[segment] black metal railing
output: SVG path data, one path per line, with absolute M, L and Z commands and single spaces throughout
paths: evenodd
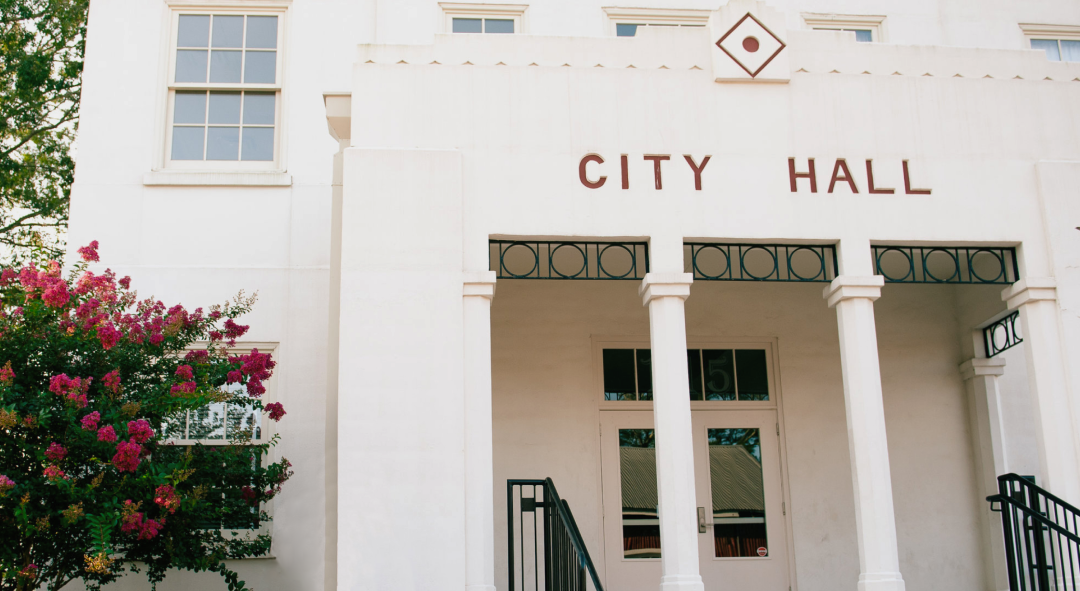
M 871 245 L 876 274 L 883 276 L 888 283 L 932 283 L 987 284 L 1009 285 L 1019 280 L 1019 271 L 1015 249 L 1011 247 L 988 247 L 908 246 Z
M 714 281 L 828 282 L 837 277 L 836 246 L 824 244 L 781 244 L 707 243 L 692 242 L 684 244 L 684 260 L 695 280 Z
M 1019 315 L 1019 311 L 1015 311 L 983 329 L 984 343 L 987 357 L 992 357 L 1024 341 L 1016 325 Z
M 567 502 L 560 499 L 551 478 L 541 480 L 507 480 L 508 549 L 508 591 L 584 591 L 588 589 L 587 582 L 591 580 L 591 588 L 597 591 L 604 591 Z
M 489 269 L 495 271 L 499 279 L 597 280 L 641 280 L 649 270 L 648 242 L 599 242 L 577 241 L 511 240 L 489 240 Z
M 1079 589 L 1080 567 L 1080 510 L 1036 485 L 1027 478 L 1014 474 L 998 476 L 999 494 L 987 497 L 992 509 L 1001 513 L 1007 563 L 1011 591 L 1073 591 Z

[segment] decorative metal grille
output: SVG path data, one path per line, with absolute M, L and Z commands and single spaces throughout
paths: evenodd
M 887 283 L 950 283 L 973 284 L 1011 284 L 1018 280 L 1018 269 L 1014 247 L 958 247 L 876 246 L 872 247 L 876 274 L 882 275 Z
M 644 242 L 580 242 L 491 240 L 489 246 L 489 268 L 497 272 L 497 277 L 501 279 L 599 280 L 641 280 L 649 270 L 648 244 Z
M 992 357 L 1024 341 L 1017 329 L 1016 323 L 1019 317 L 1019 312 L 1015 311 L 1009 315 L 997 321 L 983 329 L 984 343 L 987 357 Z
M 837 270 L 835 247 L 830 245 L 756 244 L 686 243 L 684 253 L 695 280 L 718 281 L 829 282 L 836 278 Z

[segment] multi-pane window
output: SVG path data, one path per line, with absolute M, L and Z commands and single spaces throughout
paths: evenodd
M 769 401 L 768 373 L 765 349 L 689 349 L 687 355 L 690 389 L 689 394 L 690 400 L 705 401 Z M 649 401 L 653 399 L 651 353 L 650 349 L 603 349 L 602 354 L 604 390 L 604 399 L 612 401 Z
M 493 18 L 464 18 L 454 17 L 452 20 L 452 33 L 477 33 L 500 34 L 510 34 L 515 33 L 515 22 L 513 19 Z
M 171 102 L 168 159 L 173 162 L 196 161 L 226 161 L 260 163 L 274 162 L 275 157 L 278 111 L 280 100 L 280 19 L 278 15 L 226 14 L 179 14 L 176 20 L 175 53 L 170 89 Z
M 857 43 L 858 42 L 873 42 L 873 31 L 869 29 L 836 28 L 822 27 L 815 27 L 814 30 L 827 30 L 851 32 L 855 33 Z
M 1080 40 L 1056 39 L 1031 39 L 1031 48 L 1043 50 L 1050 61 L 1080 62 Z
M 663 23 L 616 23 L 616 35 L 620 37 L 632 37 L 636 35 L 638 27 L 653 26 L 653 27 L 662 26 L 702 27 L 705 25 L 699 24 L 685 24 Z

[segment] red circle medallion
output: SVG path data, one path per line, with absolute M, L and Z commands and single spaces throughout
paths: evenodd
M 756 38 L 752 36 L 748 36 L 742 41 L 742 45 L 744 49 L 748 52 L 753 53 L 759 50 L 760 46 L 759 42 Z
M 757 551 L 758 556 L 763 557 L 767 555 L 768 553 L 767 548 L 763 547 L 759 547 L 758 546 Z

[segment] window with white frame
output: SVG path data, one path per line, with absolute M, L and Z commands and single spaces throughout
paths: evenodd
M 274 169 L 279 149 L 281 97 L 283 12 L 221 11 L 179 12 L 174 14 L 169 79 L 168 131 L 166 141 L 166 159 L 170 168 L 255 170 Z
M 1020 26 L 1031 49 L 1035 49 L 1044 51 L 1049 61 L 1080 62 L 1080 26 L 1064 25 L 1021 24 Z
M 804 21 L 809 28 L 815 30 L 841 31 L 854 33 L 856 42 L 883 42 L 883 30 L 884 16 L 862 15 L 802 14 Z
M 519 34 L 524 32 L 527 5 L 509 4 L 485 4 L 451 3 L 439 3 L 444 13 L 444 31 L 452 33 L 500 34 Z
M 608 18 L 609 26 L 609 33 L 621 37 L 635 37 L 639 27 L 654 27 L 658 26 L 679 27 L 705 27 L 709 17 L 708 10 L 627 8 L 608 7 L 603 9 Z
M 252 478 L 255 469 L 267 463 L 266 453 L 259 446 L 271 442 L 269 427 L 261 411 L 250 405 L 240 405 L 224 402 L 213 402 L 198 409 L 191 410 L 162 426 L 167 444 L 155 450 L 155 457 L 164 464 L 179 463 L 186 461 L 206 464 L 207 460 L 213 465 L 211 470 L 197 470 L 198 478 L 212 478 L 207 489 L 212 492 L 219 484 L 235 486 L 237 482 Z M 249 505 L 243 498 L 229 498 L 223 494 L 218 505 L 223 509 L 220 521 L 202 523 L 204 529 L 219 529 L 239 534 L 243 532 L 259 533 L 267 525 L 260 520 L 260 507 Z M 265 383 L 267 391 L 262 397 L 264 403 L 274 395 L 273 377 Z M 227 387 L 230 393 L 245 393 L 245 384 L 231 384 Z M 230 354 L 248 353 L 251 348 L 235 347 L 230 349 Z M 264 344 L 256 348 L 266 351 L 272 349 Z M 268 512 L 271 507 L 262 507 Z

